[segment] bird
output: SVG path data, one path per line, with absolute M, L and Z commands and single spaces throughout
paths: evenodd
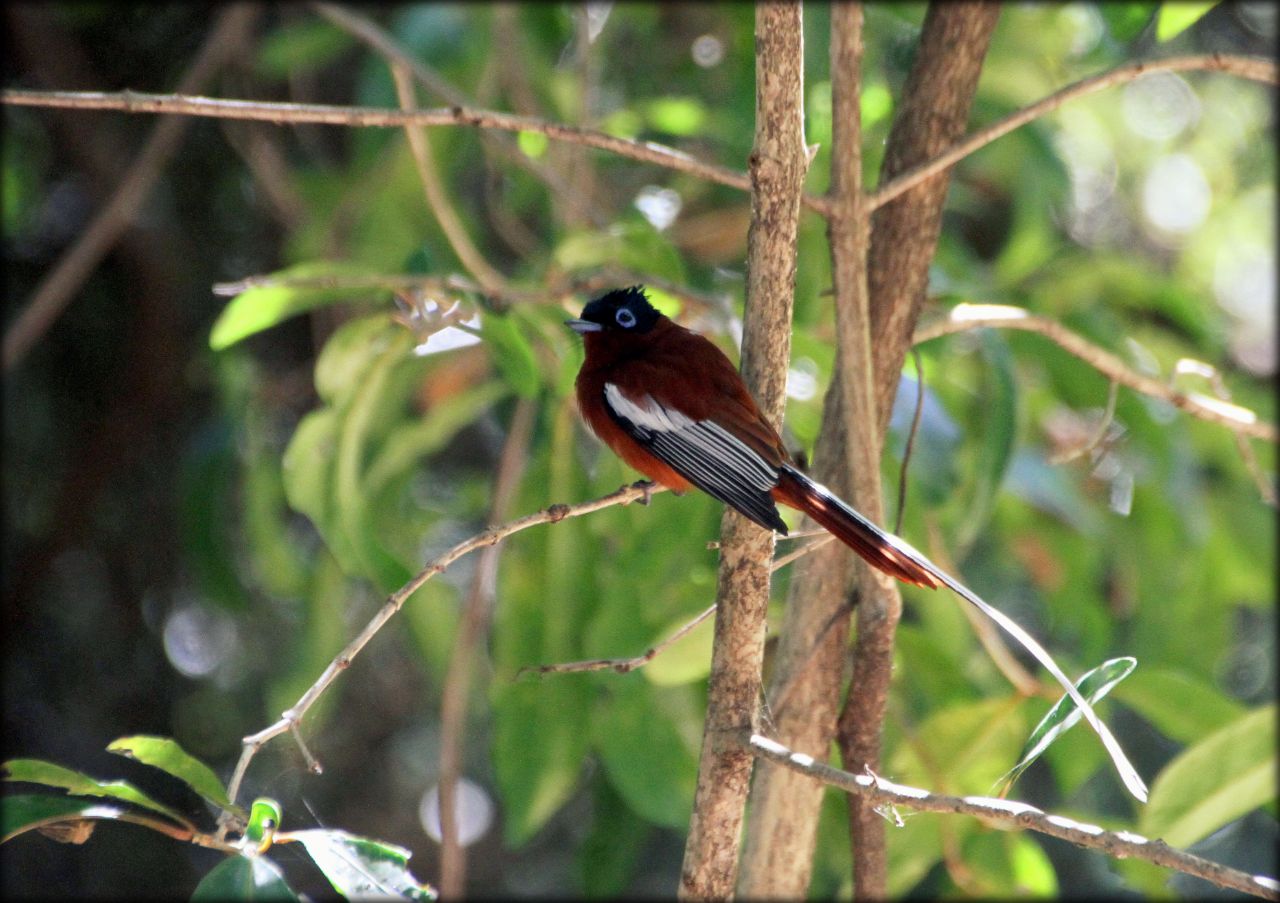
M 778 503 L 800 510 L 876 568 L 908 584 L 934 589 L 944 583 L 935 567 L 904 540 L 885 531 L 800 470 L 779 435 L 760 410 L 731 360 L 709 339 L 678 324 L 652 306 L 641 285 L 611 290 L 586 304 L 579 318 L 565 320 L 566 325 L 583 337 L 585 357 L 574 384 L 579 411 L 590 430 L 624 462 L 653 481 L 679 493 L 697 487 L 761 526 L 786 536 L 788 529 L 777 508 Z

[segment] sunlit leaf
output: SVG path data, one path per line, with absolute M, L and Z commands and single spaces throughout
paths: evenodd
M 1069 696 L 1064 695 L 1050 710 L 1032 732 L 1019 756 L 1019 761 L 997 782 L 1003 787 L 1009 786 L 1064 733 L 1080 721 L 1083 715 L 1080 709 Z M 1076 683 L 1076 687 L 1090 704 L 1096 704 L 1136 668 L 1137 661 L 1129 656 L 1107 661 L 1086 673 Z
M 694 135 L 701 127 L 706 117 L 706 110 L 700 101 L 691 97 L 673 97 L 669 96 L 656 99 L 647 106 L 648 119 L 655 129 L 675 135 L 682 136 Z
M 1135 674 L 1116 690 L 1115 698 L 1132 708 L 1170 738 L 1188 744 L 1206 737 L 1244 714 L 1246 707 L 1216 689 L 1184 672 L 1170 668 L 1144 669 Z
M 337 262 L 317 261 L 293 266 L 269 275 L 275 279 L 292 279 L 313 284 L 287 285 L 268 285 L 247 289 L 229 302 L 213 325 L 209 341 L 213 350 L 222 350 L 252 335 L 274 326 L 295 315 L 329 304 L 355 300 L 366 300 L 388 292 L 372 288 L 324 287 L 325 280 L 370 275 L 362 268 Z
M 76 819 L 94 819 L 115 820 L 127 811 L 122 807 L 87 801 L 73 797 L 30 794 L 7 794 L 0 798 L 0 842 L 6 842 L 27 831 L 42 828 Z
M 236 855 L 228 857 L 212 869 L 200 882 L 191 895 L 191 901 L 207 901 L 244 900 L 297 901 L 298 897 L 289 886 L 279 868 L 265 858 L 260 856 L 250 857 Z
M 126 781 L 101 781 L 54 763 L 35 759 L 15 759 L 4 762 L 5 780 L 22 781 L 61 788 L 74 795 L 107 798 L 129 803 L 161 814 L 184 826 L 190 826 L 188 820 L 174 810 L 156 801 Z
M 302 844 L 337 892 L 350 900 L 377 898 L 394 898 L 421 901 L 436 900 L 436 893 L 430 886 L 421 884 L 408 869 L 410 851 L 388 843 L 353 835 L 340 830 L 317 829 L 291 832 L 278 838 L 279 842 L 294 841 Z
M 261 852 L 270 847 L 282 822 L 282 808 L 278 802 L 269 798 L 261 797 L 254 800 L 251 806 L 244 834 L 245 838 Z
M 155 736 L 138 735 L 117 739 L 107 746 L 108 751 L 120 754 L 159 769 L 186 783 L 195 791 L 218 807 L 229 808 L 231 803 L 221 782 L 213 771 L 205 764 L 189 754 L 173 739 Z
M 1156 35 L 1158 42 L 1165 42 L 1175 37 L 1196 23 L 1217 4 L 1217 0 L 1210 0 L 1210 2 L 1191 2 L 1191 0 L 1180 0 L 1173 2 L 1166 1 L 1161 4 L 1157 16 Z
M 1118 42 L 1129 42 L 1138 36 L 1161 4 L 1156 2 L 1101 2 L 1094 4 L 1111 34 Z
M 671 686 L 688 683 L 705 678 L 710 670 L 712 647 L 714 632 L 714 616 L 705 619 L 680 639 L 665 648 L 641 670 L 645 678 L 656 686 Z M 685 626 L 694 615 L 680 617 L 672 622 L 655 637 L 655 642 L 660 642 Z
M 1155 779 L 1149 804 L 1142 812 L 1140 831 L 1147 836 L 1162 839 L 1174 847 L 1185 847 L 1207 836 L 1219 828 L 1251 811 L 1276 799 L 1276 708 L 1274 704 L 1249 712 L 1178 755 Z

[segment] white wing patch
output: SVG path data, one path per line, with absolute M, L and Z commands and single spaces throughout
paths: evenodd
M 614 383 L 604 385 L 605 404 L 614 420 L 644 447 L 699 488 L 729 505 L 761 525 L 785 533 L 786 529 L 770 496 L 779 479 L 779 469 L 727 430 L 711 420 L 696 421 L 677 410 L 664 406 L 647 394 L 638 399 L 628 399 Z
M 665 408 L 648 395 L 643 396 L 639 404 L 628 399 L 615 384 L 605 383 L 605 402 L 612 412 L 645 429 L 666 432 L 672 432 L 693 425 L 694 421 L 681 413 L 672 409 Z

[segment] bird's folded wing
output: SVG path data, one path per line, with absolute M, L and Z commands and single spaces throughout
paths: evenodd
M 604 404 L 611 418 L 635 440 L 691 483 L 764 527 L 786 534 L 786 529 L 770 494 L 779 480 L 779 466 L 771 463 L 726 427 L 710 419 L 694 420 L 672 407 L 662 405 L 649 394 L 629 399 L 616 384 L 606 383 L 604 387 Z

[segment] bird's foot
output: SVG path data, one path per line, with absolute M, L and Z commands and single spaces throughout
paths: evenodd
M 643 494 L 639 500 L 642 505 L 649 506 L 656 483 L 649 480 L 640 480 L 632 484 L 632 488 L 642 490 Z

